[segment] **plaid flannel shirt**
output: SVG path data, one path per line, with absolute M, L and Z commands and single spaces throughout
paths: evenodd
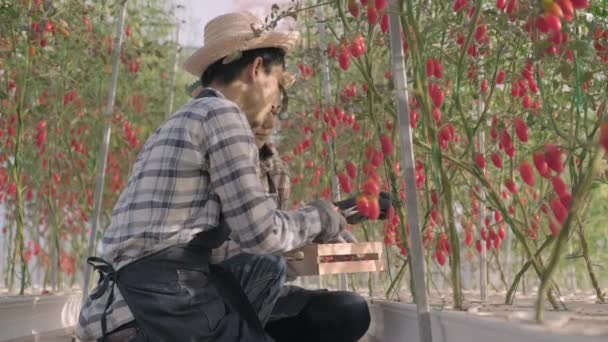
M 274 197 L 277 204 L 278 209 L 282 210 L 286 210 L 288 205 L 291 189 L 289 169 L 286 163 L 280 158 L 276 149 L 266 144 L 261 147 L 259 151 L 259 161 L 257 171 L 258 176 L 263 187 L 267 193 Z M 232 240 L 228 240 L 221 246 L 212 251 L 212 262 L 220 262 L 238 254 L 242 252 L 238 243 Z M 273 194 L 270 183 L 271 181 L 275 191 Z
M 311 242 L 321 231 L 320 215 L 315 208 L 308 206 L 296 211 L 279 211 L 273 197 L 265 192 L 255 171 L 259 161 L 257 146 L 245 114 L 232 102 L 213 89 L 218 97 L 204 98 L 191 101 L 171 116 L 147 141 L 134 164 L 130 177 L 114 208 L 111 222 L 102 239 L 102 258 L 110 262 L 118 270 L 131 262 L 168 247 L 189 241 L 199 232 L 218 228 L 221 214 L 231 231 L 231 238 L 245 252 L 260 254 L 287 251 Z M 87 297 L 80 314 L 77 335 L 82 340 L 94 340 L 102 336 L 101 319 L 109 293 L 107 292 L 95 300 Z M 119 290 L 115 287 L 115 297 L 107 311 L 107 332 L 135 319 Z

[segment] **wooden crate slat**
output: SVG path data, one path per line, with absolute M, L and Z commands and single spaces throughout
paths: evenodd
M 377 272 L 384 271 L 383 242 L 363 242 L 361 243 L 348 243 L 332 244 L 308 245 L 295 250 L 286 254 L 293 256 L 299 252 L 303 252 L 304 258 L 299 260 L 292 258 L 287 260 L 289 269 L 299 276 L 329 274 L 368 272 Z M 350 255 L 366 258 L 362 260 L 320 262 L 320 259 L 332 256 L 336 257 Z
M 319 256 L 340 255 L 365 254 L 375 254 L 373 253 L 381 254 L 383 249 L 383 244 L 380 242 L 364 242 L 362 243 L 347 243 L 325 244 L 316 245 L 317 249 L 317 253 Z
M 324 263 L 318 264 L 319 270 L 319 274 L 329 274 L 348 273 L 371 272 L 378 272 L 384 270 L 384 264 L 382 260 L 366 260 L 362 261 L 352 261 L 336 262 Z
M 297 250 L 304 252 L 304 259 L 300 260 L 287 260 L 288 268 L 296 274 L 300 276 L 311 275 L 318 275 L 318 266 L 316 252 L 318 251 L 312 246 L 306 246 Z

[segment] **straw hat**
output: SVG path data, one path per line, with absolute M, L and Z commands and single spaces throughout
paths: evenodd
M 241 51 L 263 48 L 275 47 L 283 49 L 287 55 L 295 46 L 299 39 L 299 32 L 295 31 L 282 32 L 260 30 L 264 26 L 263 22 L 250 12 L 243 11 L 225 14 L 217 17 L 207 23 L 204 30 L 204 46 L 200 48 L 189 57 L 183 65 L 183 69 L 196 77 L 200 77 L 209 66 L 219 60 L 225 58 Z

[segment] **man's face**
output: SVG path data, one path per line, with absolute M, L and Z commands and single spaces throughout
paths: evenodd
M 282 109 L 282 102 L 283 92 L 281 92 L 279 102 L 271 107 L 270 113 L 266 114 L 264 120 L 261 125 L 252 128 L 256 142 L 257 146 L 260 147 L 269 141 L 269 139 L 277 122 Z
M 266 142 L 272 132 L 276 118 L 280 110 L 281 96 L 280 83 L 284 70 L 282 66 L 278 65 L 272 66 L 270 73 L 266 73 L 262 64 L 262 59 L 258 58 L 246 71 L 247 85 L 244 90 L 241 108 L 246 115 L 253 131 L 259 146 Z

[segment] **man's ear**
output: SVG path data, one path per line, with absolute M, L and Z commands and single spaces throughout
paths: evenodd
M 248 69 L 248 75 L 247 75 L 250 80 L 252 80 L 256 77 L 262 72 L 263 72 L 263 58 L 261 57 L 256 57 L 253 62 Z

